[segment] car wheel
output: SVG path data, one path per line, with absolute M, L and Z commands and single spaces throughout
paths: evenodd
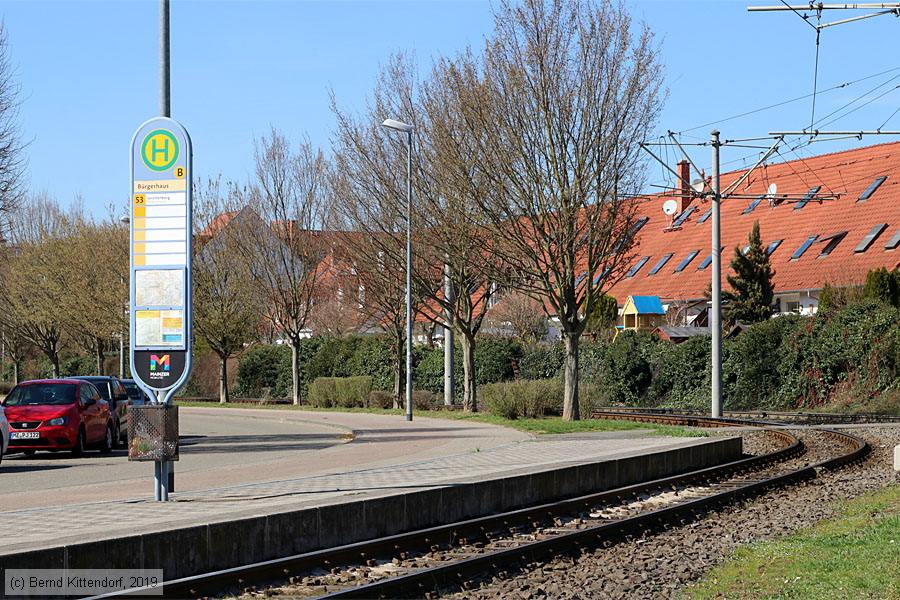
M 113 424 L 108 424 L 106 429 L 105 436 L 101 444 L 100 451 L 105 454 L 111 452 L 113 447 L 114 441 L 114 437 Z
M 80 428 L 76 440 L 75 445 L 72 449 L 71 452 L 73 456 L 78 457 L 82 456 L 84 454 L 85 446 L 85 439 L 84 432 L 83 428 Z
M 24 455 L 29 456 L 33 456 L 36 452 L 36 450 L 34 450 L 28 449 L 30 450 L 25 450 L 23 451 Z
M 114 426 L 112 441 L 112 448 L 122 448 L 122 443 L 120 427 L 119 428 L 118 424 Z

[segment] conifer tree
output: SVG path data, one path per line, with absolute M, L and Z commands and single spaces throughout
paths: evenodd
M 742 252 L 740 247 L 735 247 L 735 254 L 730 265 L 735 274 L 726 276 L 731 291 L 723 291 L 723 299 L 725 303 L 725 318 L 728 323 L 733 324 L 739 321 L 747 324 L 763 321 L 769 318 L 773 312 L 774 290 L 772 279 L 774 273 L 771 268 L 768 254 L 762 244 L 758 221 L 754 223 L 749 238 L 749 246 L 746 253 Z

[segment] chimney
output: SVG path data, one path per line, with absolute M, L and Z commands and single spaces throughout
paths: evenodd
M 680 214 L 688 207 L 692 200 L 690 182 L 690 164 L 687 160 L 683 160 L 677 163 L 679 177 L 680 191 L 680 195 L 677 200 L 678 202 L 678 212 L 675 214 Z

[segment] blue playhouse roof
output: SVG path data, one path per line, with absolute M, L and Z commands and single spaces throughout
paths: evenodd
M 665 314 L 660 298 L 657 296 L 631 296 L 632 300 L 638 314 Z

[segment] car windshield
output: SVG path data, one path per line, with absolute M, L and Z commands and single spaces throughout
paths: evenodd
M 75 403 L 76 394 L 76 386 L 72 384 L 60 384 L 34 384 L 18 386 L 7 396 L 4 402 L 4 406 L 49 405 L 63 405 Z

